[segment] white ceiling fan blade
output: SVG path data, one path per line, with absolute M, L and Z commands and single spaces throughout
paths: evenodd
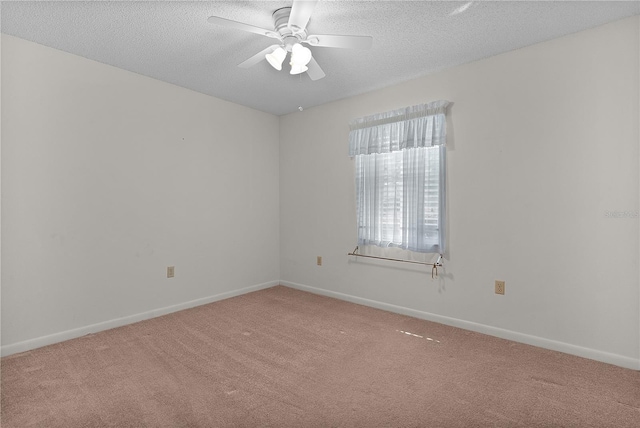
M 278 39 L 281 37 L 273 31 L 238 22 L 215 16 L 208 17 L 208 22 L 214 24 L 245 31 L 250 32 L 261 35 Z
M 306 42 L 312 46 L 341 48 L 360 49 L 370 49 L 372 45 L 373 39 L 371 36 L 334 35 L 311 35 L 307 37 Z
M 317 0 L 293 0 L 293 2 L 289 18 L 288 25 L 294 32 L 299 32 L 305 29 L 317 2 Z
M 265 57 L 267 54 L 272 52 L 280 46 L 278 45 L 272 45 L 267 48 L 261 51 L 243 62 L 238 65 L 238 67 L 243 68 L 248 68 L 253 66 L 260 62 L 260 61 L 265 60 Z
M 307 65 L 308 68 L 307 73 L 311 79 L 313 81 L 321 79 L 325 77 L 326 75 L 324 72 L 315 60 L 314 58 L 311 58 L 311 60 Z

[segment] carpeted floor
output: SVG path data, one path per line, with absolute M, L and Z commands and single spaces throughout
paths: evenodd
M 1 359 L 2 427 L 337 427 L 640 427 L 640 372 L 512 342 L 279 286 Z

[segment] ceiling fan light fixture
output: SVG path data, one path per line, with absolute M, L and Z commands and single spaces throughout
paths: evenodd
M 291 52 L 291 65 L 298 65 L 305 66 L 311 61 L 312 55 L 310 49 L 303 46 L 299 43 L 293 45 Z
M 265 56 L 266 59 L 272 67 L 279 71 L 282 70 L 282 64 L 285 58 L 287 53 L 282 47 L 279 47 L 273 51 Z

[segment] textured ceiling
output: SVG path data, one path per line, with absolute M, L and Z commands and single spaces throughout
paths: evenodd
M 265 60 L 250 69 L 240 69 L 237 65 L 275 42 L 272 38 L 209 24 L 207 18 L 214 15 L 269 29 L 273 28 L 271 13 L 278 8 L 291 5 L 291 0 L 280 1 L 112 2 L 93 1 L 81 2 L 55 1 L 23 2 L 2 2 L 1 17 L 2 32 L 200 92 L 278 115 L 321 104 L 387 86 L 448 68 L 589 28 L 640 13 L 640 1 L 533 1 L 484 1 L 462 2 L 438 1 L 319 1 L 306 28 L 311 34 L 373 35 L 373 48 L 366 51 L 312 47 L 313 56 L 327 74 L 324 79 L 312 82 L 306 74 L 293 76 L 288 74 L 288 66 L 278 73 Z

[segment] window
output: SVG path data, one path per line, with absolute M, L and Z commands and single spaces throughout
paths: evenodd
M 350 155 L 355 157 L 355 170 L 358 240 L 358 245 L 375 245 L 383 247 L 397 247 L 423 253 L 443 253 L 445 245 L 444 227 L 446 150 L 444 145 L 446 132 L 445 113 L 449 102 L 440 101 L 362 118 L 351 122 L 350 143 Z

